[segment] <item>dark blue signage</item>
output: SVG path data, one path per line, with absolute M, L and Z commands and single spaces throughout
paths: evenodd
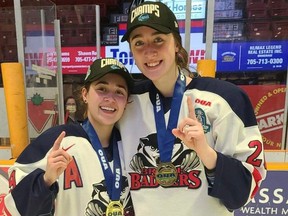
M 262 184 L 258 193 L 252 201 L 245 206 L 234 212 L 234 216 L 269 216 L 274 215 L 272 216 L 288 215 L 288 186 L 287 182 L 288 176 L 288 171 L 268 171 L 266 179 L 262 183 Z
M 250 72 L 257 71 L 273 71 L 285 70 L 287 69 L 288 55 L 288 41 L 281 41 L 259 42 L 247 42 L 229 43 L 217 43 L 217 72 L 231 72 L 246 71 Z

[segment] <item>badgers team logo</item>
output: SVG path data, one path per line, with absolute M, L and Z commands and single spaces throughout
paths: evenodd
M 191 189 L 200 187 L 201 183 L 201 179 L 199 177 L 201 171 L 197 170 L 197 168 L 200 164 L 200 161 L 197 155 L 193 150 L 189 149 L 182 143 L 180 139 L 175 139 L 171 160 L 171 165 L 168 171 L 165 166 L 163 169 L 157 171 L 157 166 L 160 162 L 160 153 L 157 144 L 157 134 L 154 133 L 140 139 L 136 154 L 135 154 L 130 162 L 130 168 L 136 173 L 130 173 L 131 183 L 131 190 L 138 190 L 142 188 L 149 188 L 163 186 L 161 187 L 166 187 L 169 182 L 169 187 L 181 187 L 186 186 Z M 165 181 L 163 185 L 159 184 L 159 180 L 161 182 Z M 172 166 L 176 168 L 174 172 L 171 168 Z

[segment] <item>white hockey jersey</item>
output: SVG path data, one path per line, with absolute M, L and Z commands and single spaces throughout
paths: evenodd
M 211 78 L 198 77 L 193 79 L 186 88 L 182 101 L 178 121 L 188 116 L 187 97 L 192 97 L 196 116 L 202 123 L 208 143 L 217 153 L 218 158 L 215 170 L 212 174 L 205 170 L 203 164 L 194 151 L 186 147 L 179 139 L 175 138 L 172 156 L 172 163 L 177 168 L 178 180 L 171 187 L 161 187 L 155 179 L 155 169 L 160 160 L 153 106 L 155 100 L 151 95 L 151 89 L 155 88 L 152 82 L 148 80 L 139 84 L 132 95 L 123 117 L 118 124 L 122 138 L 121 150 L 124 155 L 124 168 L 128 173 L 128 178 L 136 216 L 157 216 L 161 215 L 170 216 L 185 216 L 189 215 L 198 216 L 232 216 L 234 210 L 241 207 L 251 200 L 259 188 L 261 181 L 265 179 L 266 173 L 262 140 L 251 104 L 246 94 L 236 86 L 230 83 Z M 171 98 L 162 98 L 164 104 L 166 103 L 165 117 L 166 125 L 170 114 L 170 108 Z
M 9 184 L 11 191 L 5 198 L 5 207 L 7 216 L 37 216 L 35 215 L 79 216 L 83 215 L 90 216 L 101 216 L 105 215 L 106 208 L 110 200 L 107 191 L 106 182 L 99 159 L 89 140 L 89 137 L 79 124 L 70 124 L 68 125 L 62 125 L 49 129 L 38 137 L 24 150 L 15 163 L 9 170 Z M 46 168 L 47 156 L 56 139 L 62 131 L 66 131 L 66 135 L 61 143 L 61 147 L 68 150 L 66 151 L 74 158 L 64 172 L 54 184 L 49 188 L 46 187 L 43 178 L 44 171 Z M 122 176 L 122 189 L 120 197 L 120 201 L 124 208 L 125 216 L 134 216 L 134 211 L 128 185 L 127 176 Z M 110 166 L 113 167 L 113 159 L 110 154 L 114 151 L 109 147 L 106 151 Z M 118 140 L 118 145 L 122 141 Z

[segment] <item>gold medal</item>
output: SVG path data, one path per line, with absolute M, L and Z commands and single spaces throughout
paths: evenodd
M 106 212 L 106 216 L 113 216 L 115 215 L 124 216 L 124 210 L 123 205 L 119 202 L 121 201 L 110 201 L 107 207 Z
M 173 162 L 168 162 L 164 163 L 161 163 L 157 165 L 155 176 L 156 180 L 161 186 L 166 187 L 173 185 L 177 180 L 178 175 L 177 171 L 175 167 L 172 163 Z

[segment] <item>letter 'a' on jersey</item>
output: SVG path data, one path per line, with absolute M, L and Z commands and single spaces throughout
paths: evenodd
M 17 159 L 15 163 L 9 170 L 9 183 L 11 192 L 6 195 L 4 199 L 4 207 L 5 215 L 20 216 L 45 215 L 66 216 L 94 215 L 104 216 L 110 200 L 107 190 L 106 182 L 99 158 L 96 153 L 91 144 L 88 136 L 80 124 L 70 124 L 57 126 L 49 129 L 36 138 L 22 153 Z M 44 171 L 46 167 L 47 157 L 56 139 L 63 130 L 67 133 L 61 143 L 61 147 L 67 151 L 73 158 L 64 172 L 54 184 L 49 188 L 46 187 L 43 179 Z M 120 202 L 128 216 L 134 214 L 131 196 L 129 190 L 127 177 L 124 171 L 122 178 Z M 111 149 L 109 148 L 105 150 L 110 166 L 113 167 L 113 157 L 108 157 Z M 118 145 L 122 141 L 118 140 Z

